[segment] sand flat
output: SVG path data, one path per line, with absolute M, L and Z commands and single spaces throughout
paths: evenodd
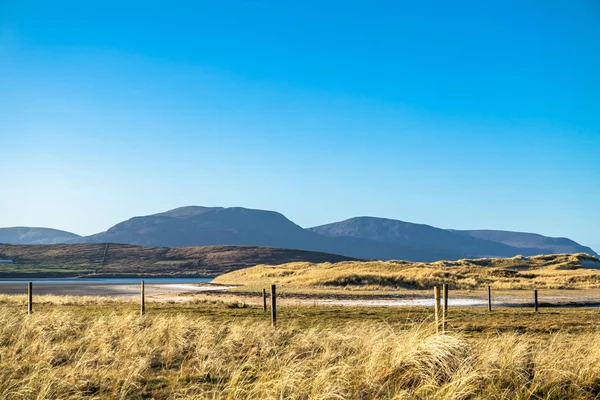
M 140 292 L 140 284 L 111 282 L 68 281 L 59 283 L 33 282 L 33 289 L 34 295 L 48 295 L 95 296 L 102 296 L 124 298 L 139 296 Z M 201 284 L 165 283 L 145 283 L 145 293 L 150 301 L 152 296 L 169 294 L 174 295 L 191 292 L 199 292 L 219 290 L 224 290 L 230 288 L 227 286 L 205 285 Z M 27 293 L 27 282 L 21 281 L 0 284 L 0 294 L 23 294 Z

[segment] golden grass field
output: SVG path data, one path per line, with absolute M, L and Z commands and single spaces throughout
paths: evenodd
M 480 289 L 490 285 L 495 289 L 589 289 L 600 288 L 600 269 L 589 268 L 590 265 L 600 268 L 600 259 L 586 254 L 559 254 L 528 257 L 519 256 L 511 258 L 486 258 L 470 260 L 448 261 L 440 261 L 429 263 L 398 261 L 353 261 L 334 263 L 321 263 L 317 264 L 301 262 L 291 263 L 274 266 L 261 265 L 228 273 L 217 277 L 214 282 L 222 284 L 238 284 L 253 288 L 275 283 L 283 285 L 287 288 L 317 288 L 354 290 L 427 289 L 447 282 L 451 289 Z
M 497 292 L 535 287 L 545 287 L 544 293 L 566 288 L 578 293 L 594 292 L 599 286 L 598 270 L 586 268 L 600 260 L 583 254 L 504 259 L 486 259 L 431 263 L 379 262 L 345 262 L 334 264 L 295 263 L 276 266 L 258 266 L 226 274 L 215 280 L 222 284 L 246 284 L 227 293 L 180 294 L 192 301 L 178 302 L 171 297 L 146 303 L 146 315 L 140 316 L 138 302 L 126 299 L 61 296 L 34 296 L 34 314 L 26 315 L 26 295 L 0 295 L 0 399 L 420 399 L 599 399 L 600 391 L 600 308 L 543 308 L 537 313 L 530 308 L 495 307 L 491 313 L 484 307 L 450 307 L 447 334 L 437 334 L 431 307 L 369 307 L 309 305 L 283 296 L 279 309 L 277 330 L 270 325 L 269 314 L 262 311 L 261 299 L 252 293 L 275 282 L 290 293 L 333 294 L 348 290 L 359 295 L 395 291 L 429 293 L 431 286 L 450 282 L 452 297 L 481 291 L 488 284 Z
M 278 329 L 272 328 L 262 308 L 237 302 L 203 301 L 178 304 L 148 303 L 146 315 L 140 317 L 137 302 L 103 298 L 43 296 L 35 297 L 34 314 L 26 315 L 26 296 L 1 295 L 0 304 L 0 399 L 148 399 L 562 399 L 592 399 L 600 397 L 600 309 L 553 309 L 535 313 L 528 309 L 496 309 L 492 314 L 481 308 L 451 309 L 448 335 L 435 334 L 430 308 L 340 307 L 308 306 L 280 307 Z

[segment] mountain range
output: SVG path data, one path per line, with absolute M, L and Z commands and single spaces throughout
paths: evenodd
M 324 252 L 365 259 L 400 259 L 414 261 L 456 260 L 462 258 L 527 256 L 541 254 L 566 253 L 585 253 L 597 255 L 592 249 L 565 238 L 553 238 L 531 233 L 490 230 L 453 230 L 383 218 L 367 217 L 355 217 L 347 220 L 305 229 L 276 212 L 235 207 L 230 208 L 190 206 L 146 216 L 135 217 L 117 224 L 104 232 L 85 237 L 56 229 L 19 227 L 11 228 L 0 228 L 0 243 L 13 244 L 100 243 L 115 243 L 148 246 L 173 247 L 231 245 L 257 246 L 294 249 Z

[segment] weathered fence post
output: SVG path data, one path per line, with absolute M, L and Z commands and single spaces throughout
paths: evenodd
M 447 328 L 448 307 L 448 284 L 443 284 L 443 295 L 444 299 L 443 304 L 443 315 L 442 332 L 445 333 Z
M 272 325 L 275 329 L 276 327 L 276 319 L 277 315 L 276 306 L 276 285 L 272 283 L 271 288 L 271 313 Z
M 535 312 L 538 312 L 538 290 L 536 289 L 534 289 L 534 300 L 535 308 Z
M 489 284 L 487 288 L 488 290 L 488 311 L 491 312 L 492 310 L 491 292 L 491 287 Z
M 140 290 L 141 288 L 140 305 L 140 315 L 144 315 L 145 311 L 145 284 L 144 280 L 142 280 Z
M 28 314 L 32 314 L 32 282 L 28 282 Z
M 440 321 L 439 322 L 440 312 L 440 289 L 437 285 L 434 288 L 434 307 L 435 315 L 436 333 L 439 333 Z
M 266 312 L 267 310 L 267 300 L 266 289 L 264 288 L 262 289 L 263 307 L 263 312 Z

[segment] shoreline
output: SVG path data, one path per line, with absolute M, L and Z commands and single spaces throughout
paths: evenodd
M 282 306 L 293 305 L 384 307 L 434 307 L 432 296 L 421 291 L 395 294 L 372 294 L 304 293 L 278 292 L 278 300 Z M 258 292 L 230 291 L 236 285 L 227 285 L 208 282 L 146 282 L 145 289 L 147 301 L 166 302 L 185 302 L 203 299 L 219 299 L 244 302 L 252 304 L 262 303 L 262 294 Z M 111 297 L 125 299 L 133 299 L 139 297 L 140 289 L 138 282 L 98 282 L 73 279 L 67 282 L 35 282 L 33 286 L 34 296 L 42 295 Z M 567 292 L 546 294 L 539 302 L 539 308 L 600 308 L 600 293 L 581 293 L 580 289 Z M 520 308 L 533 308 L 534 304 L 527 291 L 516 291 L 509 294 L 504 293 L 493 300 L 493 307 Z M 487 307 L 487 298 L 484 294 L 464 293 L 457 291 L 449 296 L 449 307 Z M 8 283 L 0 283 L 0 294 L 13 295 L 23 295 L 27 293 L 27 281 L 15 281 Z
M 84 275 L 67 272 L 63 273 L 33 272 L 31 273 L 0 273 L 0 280 L 4 279 L 11 280 L 9 279 L 22 280 L 35 278 L 40 279 L 88 279 L 92 278 L 105 279 L 151 279 L 183 279 L 187 278 L 194 279 L 213 279 L 220 275 L 216 274 L 86 274 Z
M 82 282 L 73 281 L 69 282 L 55 283 L 35 282 L 33 285 L 33 296 L 40 295 L 75 296 L 112 297 L 124 299 L 138 297 L 140 292 L 140 287 L 138 283 L 118 282 Z M 145 283 L 145 292 L 149 301 L 153 300 L 155 296 L 178 296 L 185 293 L 195 293 L 211 291 L 224 290 L 230 288 L 229 286 L 212 284 L 209 281 L 202 285 L 194 284 L 186 284 L 182 282 L 174 283 L 157 283 Z M 16 281 L 18 282 L 4 283 L 0 283 L 0 294 L 12 295 L 27 294 L 27 281 Z

